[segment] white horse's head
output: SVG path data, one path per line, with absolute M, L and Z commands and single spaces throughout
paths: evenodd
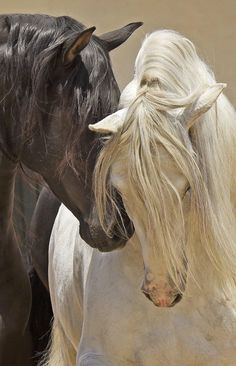
M 194 237 L 200 243 L 208 238 L 209 233 L 201 235 L 200 231 L 206 231 L 206 216 L 212 214 L 209 207 L 209 196 L 205 179 L 201 171 L 201 164 L 191 135 L 195 130 L 195 124 L 204 123 L 204 115 L 216 116 L 216 109 L 212 108 L 226 84 L 217 84 L 203 63 L 198 57 L 192 43 L 185 38 L 173 32 L 162 31 L 154 33 L 146 39 L 137 57 L 135 78 L 122 93 L 121 99 L 122 109 L 94 125 L 90 125 L 90 129 L 98 133 L 109 135 L 97 163 L 95 180 L 98 211 L 104 228 L 108 231 L 108 226 L 104 219 L 108 201 L 116 208 L 115 202 L 111 199 L 113 186 L 120 194 L 125 207 L 135 229 L 135 235 L 141 243 L 145 272 L 142 290 L 157 306 L 168 307 L 175 305 L 181 298 L 185 288 L 187 271 L 195 272 L 195 254 L 187 244 Z M 213 255 L 216 262 L 219 257 Z

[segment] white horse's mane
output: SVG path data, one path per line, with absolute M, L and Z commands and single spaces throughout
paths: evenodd
M 199 118 L 188 132 L 179 117 L 200 92 L 207 86 L 215 84 L 214 74 L 199 57 L 192 42 L 174 31 L 164 30 L 154 32 L 145 39 L 137 57 L 135 67 L 135 90 L 128 104 L 128 109 L 123 127 L 106 142 L 97 162 L 95 176 L 95 189 L 97 204 L 101 222 L 105 230 L 109 232 L 109 224 L 105 220 L 107 208 L 112 207 L 111 214 L 117 214 L 117 208 L 113 200 L 113 188 L 110 178 L 112 164 L 119 158 L 130 157 L 126 162 L 129 182 L 135 189 L 135 203 L 140 211 L 148 213 L 148 240 L 154 242 L 157 230 L 159 239 L 157 245 L 162 251 L 169 272 L 175 284 L 180 273 L 185 276 L 185 262 L 188 261 L 188 271 L 203 288 L 206 272 L 210 282 L 228 294 L 235 287 L 236 269 L 236 222 L 235 218 L 236 168 L 236 117 L 234 109 L 225 96 L 221 95 L 213 107 Z M 161 144 L 189 183 L 191 191 L 190 198 L 190 209 L 186 220 L 183 210 L 183 201 L 162 171 L 157 146 Z M 182 236 L 177 240 L 172 225 L 167 216 L 171 209 L 176 220 L 182 217 Z M 173 190 L 179 203 L 177 207 L 168 198 L 168 208 L 165 202 Z

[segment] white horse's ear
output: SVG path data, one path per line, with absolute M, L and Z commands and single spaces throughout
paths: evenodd
M 90 130 L 96 132 L 96 133 L 107 134 L 114 134 L 119 131 L 122 127 L 124 123 L 125 117 L 128 108 L 124 108 L 108 116 L 102 120 L 94 124 L 91 124 L 88 126 Z
M 208 111 L 216 101 L 219 96 L 222 92 L 224 88 L 226 88 L 227 84 L 223 83 L 218 83 L 209 87 L 191 104 L 185 109 L 181 117 L 180 118 L 182 125 L 186 127 L 188 131 L 192 126 L 193 126 L 195 122 L 200 116 Z

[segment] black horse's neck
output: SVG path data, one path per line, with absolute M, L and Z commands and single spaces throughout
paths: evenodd
M 0 151 L 0 231 L 7 230 L 12 223 L 12 216 L 14 200 L 14 189 L 16 170 L 17 166 L 15 162 L 6 154 Z
M 2 153 L 8 160 L 14 164 L 17 164 L 18 162 L 18 161 L 17 157 L 10 154 L 1 143 L 0 141 L 0 153 Z
M 17 164 L 9 159 L 1 150 L 0 153 L 0 275 L 0 313 L 1 317 L 0 328 L 0 366 L 7 365 L 14 365 L 19 366 L 21 365 L 30 366 L 31 342 L 27 329 L 28 318 L 31 305 L 31 296 L 29 280 L 23 264 L 14 230 L 12 217 L 14 201 L 14 189 Z M 12 352 L 12 345 L 14 345 L 14 352 Z

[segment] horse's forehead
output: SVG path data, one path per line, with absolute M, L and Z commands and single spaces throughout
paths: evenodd
M 138 87 L 138 83 L 136 79 L 134 78 L 124 89 L 121 94 L 120 98 L 120 102 L 119 104 L 121 108 L 124 108 L 129 106 L 132 101 L 135 97 L 137 92 Z
M 180 170 L 172 156 L 168 152 L 161 144 L 157 144 L 156 148 L 157 148 L 160 159 L 159 160 L 160 164 L 155 168 L 160 170 L 160 173 L 164 174 L 169 180 L 176 188 L 180 192 L 185 188 L 187 184 L 187 180 Z M 129 190 L 127 179 L 130 167 L 129 162 L 128 150 L 126 155 L 125 153 L 119 155 L 117 159 L 113 163 L 111 169 L 111 179 L 114 186 L 124 193 Z
M 180 169 L 174 159 L 162 145 L 160 145 L 159 148 L 158 152 L 160 157 L 160 169 L 162 173 L 166 176 L 179 192 L 181 192 L 186 187 L 187 181 L 186 177 L 183 175 Z
M 127 178 L 128 170 L 127 157 L 121 157 L 115 161 L 112 165 L 111 170 L 111 179 L 112 183 L 119 191 L 123 192 L 127 186 Z

